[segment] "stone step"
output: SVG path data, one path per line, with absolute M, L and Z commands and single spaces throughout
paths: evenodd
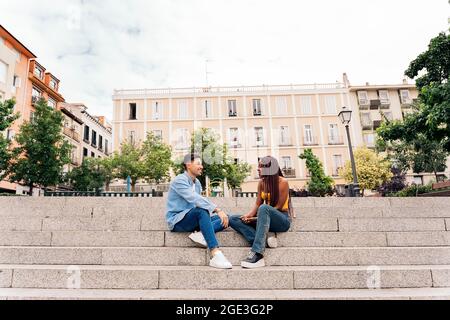
M 450 213 L 448 209 L 450 205 L 450 197 L 430 198 L 335 198 L 293 198 L 292 203 L 299 217 L 314 217 L 335 218 L 339 217 L 346 218 L 359 217 L 363 218 L 390 217 L 433 217 L 450 218 Z M 118 215 L 147 215 L 151 216 L 164 215 L 167 199 L 163 198 L 82 198 L 78 197 L 70 198 L 53 198 L 1 197 L 0 202 L 0 216 L 44 217 L 71 216 L 98 216 L 107 214 Z M 255 199 L 247 198 L 209 198 L 226 212 L 237 213 L 245 213 L 254 205 Z
M 167 231 L 168 227 L 164 215 L 152 217 L 145 216 L 137 217 L 118 217 L 104 216 L 91 218 L 89 217 L 50 217 L 46 218 L 14 217 L 3 217 L 0 226 L 0 231 L 140 231 Z M 402 232 L 409 231 L 450 231 L 450 219 L 438 218 L 311 218 L 305 218 L 301 217 L 293 220 L 291 230 L 296 231 L 323 231 L 334 232 L 338 231 L 353 232 L 368 232 L 398 231 Z
M 196 246 L 188 237 L 189 233 L 175 233 L 167 231 L 60 231 L 7 231 L 0 233 L 0 246 L 42 246 L 77 247 L 190 247 Z M 403 247 L 414 246 L 418 247 L 431 246 L 450 246 L 450 232 L 446 231 L 432 232 L 305 232 L 290 232 L 276 234 L 279 247 Z M 240 235 L 230 230 L 216 234 L 221 247 L 249 247 L 247 241 Z
M 400 266 L 378 267 L 367 266 L 331 267 L 269 267 L 252 270 L 248 270 L 237 267 L 231 270 L 220 270 L 207 267 L 142 267 L 120 266 L 55 266 L 43 265 L 31 266 L 9 265 L 0 265 L 0 288 L 7 288 L 76 289 L 136 289 L 140 290 L 163 289 L 200 290 L 270 290 L 283 289 L 287 290 L 300 289 L 360 289 L 450 287 L 450 266 Z
M 311 290 L 163 290 L 159 289 L 149 290 L 103 290 L 81 289 L 0 289 L 0 300 L 120 300 L 224 300 L 228 301 L 243 300 L 251 301 L 254 300 L 450 300 L 450 288 L 415 288 L 411 289 L 383 289 L 373 290 L 369 289 Z
M 209 260 L 207 250 L 199 248 L 171 247 L 120 247 L 116 248 L 108 247 L 12 247 L 0 247 L 0 264 L 39 264 L 62 265 L 137 265 L 160 266 L 205 266 Z M 336 247 L 316 247 L 308 248 L 282 247 L 267 250 L 265 259 L 268 266 L 340 266 L 373 265 L 441 265 L 450 264 L 450 247 L 369 247 L 365 248 L 357 247 L 340 248 Z M 249 248 L 237 247 L 223 247 L 223 252 L 234 265 L 239 265 L 248 253 Z

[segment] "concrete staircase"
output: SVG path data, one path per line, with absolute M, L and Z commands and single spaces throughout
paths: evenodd
M 292 199 L 297 215 L 290 232 L 277 235 L 280 248 L 267 250 L 266 261 L 268 267 L 256 270 L 244 270 L 238 266 L 250 249 L 243 238 L 231 230 L 218 235 L 225 254 L 236 267 L 226 271 L 208 268 L 208 251 L 194 246 L 186 235 L 168 232 L 165 221 L 165 198 L 0 198 L 0 299 L 437 299 L 450 299 L 450 198 L 361 198 L 306 198 Z M 216 203 L 230 213 L 245 213 L 255 200 L 244 198 L 231 199 L 213 198 Z

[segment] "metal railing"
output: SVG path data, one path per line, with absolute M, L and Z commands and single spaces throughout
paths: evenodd
M 82 191 L 45 191 L 44 194 L 45 197 L 163 197 L 163 192 L 158 191 L 146 192 L 108 192 L 92 191 L 88 192 Z

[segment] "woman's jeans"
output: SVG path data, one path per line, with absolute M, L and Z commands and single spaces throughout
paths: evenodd
M 242 221 L 240 215 L 234 215 L 230 217 L 230 226 L 239 233 L 241 233 L 252 246 L 252 251 L 263 254 L 265 250 L 268 232 L 287 232 L 291 226 L 291 221 L 287 213 L 282 212 L 269 205 L 261 205 L 258 210 L 256 227 L 255 223 L 247 224 Z
M 209 249 L 214 249 L 219 247 L 219 245 L 215 233 L 223 230 L 222 222 L 219 216 L 215 215 L 211 217 L 207 210 L 199 208 L 194 208 L 186 214 L 184 218 L 174 226 L 173 232 L 186 232 L 201 231 L 207 243 Z

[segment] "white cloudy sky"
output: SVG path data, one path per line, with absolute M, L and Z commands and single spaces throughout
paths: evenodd
M 0 23 L 36 54 L 43 65 L 62 80 L 61 91 L 68 102 L 85 102 L 92 114 L 104 114 L 111 119 L 112 111 L 111 96 L 114 89 L 129 88 L 180 87 L 205 86 L 205 60 L 209 60 L 209 85 L 247 85 L 334 82 L 342 79 L 342 72 L 347 72 L 352 84 L 366 83 L 400 83 L 408 63 L 427 47 L 430 39 L 448 28 L 449 7 L 448 0 L 233 0 L 39 0 L 0 0 Z

